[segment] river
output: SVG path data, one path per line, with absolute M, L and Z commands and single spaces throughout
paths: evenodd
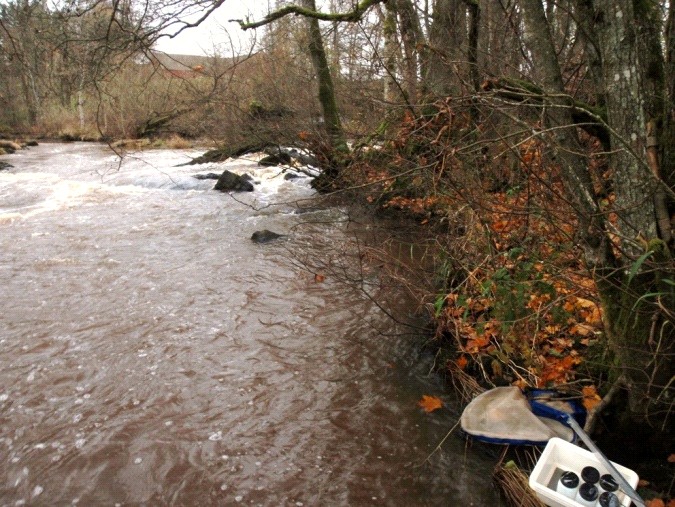
M 432 452 L 458 419 L 457 406 L 429 370 L 432 359 L 421 353 L 420 339 L 385 315 L 366 293 L 377 296 L 378 270 L 356 265 L 361 242 L 370 225 L 355 227 L 341 207 L 314 207 L 308 178 L 286 181 L 278 168 L 259 168 L 253 159 L 200 166 L 175 167 L 201 152 L 158 150 L 129 154 L 121 160 L 103 144 L 44 144 L 0 159 L 15 166 L 0 173 L 0 505 L 501 505 L 490 481 L 493 459 L 467 450 L 462 439 L 452 434 L 438 451 Z M 254 176 L 257 191 L 233 196 L 211 190 L 215 181 L 194 179 L 193 173 L 221 172 L 225 168 Z M 423 394 L 441 396 L 446 406 L 428 415 L 416 405 Z M 250 234 L 264 228 L 287 235 L 272 243 L 254 244 Z M 391 296 L 387 308 L 405 320 L 407 309 Z M 362 274 L 366 285 L 343 283 L 352 271 Z

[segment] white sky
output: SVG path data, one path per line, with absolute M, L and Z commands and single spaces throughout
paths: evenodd
M 174 39 L 162 38 L 156 46 L 161 51 L 174 54 L 193 54 L 197 55 L 218 53 L 229 54 L 247 51 L 250 46 L 251 39 L 255 37 L 255 30 L 242 31 L 236 23 L 230 23 L 229 19 L 245 19 L 247 15 L 257 20 L 266 14 L 275 3 L 271 0 L 227 0 L 206 20 L 198 27 L 187 29 Z

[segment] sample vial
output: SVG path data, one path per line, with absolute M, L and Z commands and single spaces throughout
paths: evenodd
M 608 474 L 600 476 L 599 483 L 599 487 L 602 492 L 607 492 L 614 493 L 618 488 L 617 482 L 612 475 Z
M 614 493 L 610 492 L 603 492 L 599 497 L 597 505 L 600 507 L 621 507 L 618 497 Z
M 576 473 L 571 471 L 567 471 L 563 473 L 558 482 L 556 489 L 557 492 L 573 500 L 576 496 L 580 481 Z
M 590 466 L 587 466 L 582 469 L 581 474 L 581 478 L 583 482 L 592 484 L 596 484 L 600 478 L 600 474 L 598 470 L 594 467 Z
M 596 507 L 599 494 L 598 493 L 598 488 L 593 484 L 585 482 L 580 486 L 575 498 L 576 502 L 585 507 Z

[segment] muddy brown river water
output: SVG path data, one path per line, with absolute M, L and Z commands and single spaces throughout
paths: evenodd
M 427 458 L 457 420 L 458 410 L 429 370 L 431 360 L 420 353 L 420 340 L 390 319 L 358 287 L 327 277 L 317 284 L 308 262 L 348 262 L 335 255 L 354 248 L 356 237 L 339 207 L 298 213 L 297 201 L 313 197 L 307 178 L 285 181 L 278 168 L 260 168 L 251 160 L 217 165 L 176 167 L 198 151 L 150 151 L 119 159 L 101 144 L 46 144 L 1 159 L 15 166 L 0 173 L 0 505 L 476 505 L 501 505 L 489 480 L 493 459 L 466 450 L 462 438 L 451 436 L 440 450 Z M 255 192 L 234 198 L 211 190 L 214 182 L 197 180 L 191 175 L 225 169 L 252 174 L 259 183 Z M 447 406 L 427 415 L 416 404 L 423 394 L 442 396 Z M 248 238 L 262 228 L 289 235 L 280 241 L 258 246 Z M 371 287 L 377 287 L 377 272 L 367 273 Z M 389 309 L 406 317 L 394 301 Z

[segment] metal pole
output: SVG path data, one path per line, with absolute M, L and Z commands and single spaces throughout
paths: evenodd
M 629 496 L 638 507 L 646 507 L 644 502 L 635 490 L 630 485 L 621 474 L 594 443 L 590 437 L 580 426 L 572 416 L 568 414 L 567 418 L 567 422 L 569 425 L 581 439 L 590 450 L 594 453 L 607 468 L 612 476 L 617 482 L 622 490 Z

